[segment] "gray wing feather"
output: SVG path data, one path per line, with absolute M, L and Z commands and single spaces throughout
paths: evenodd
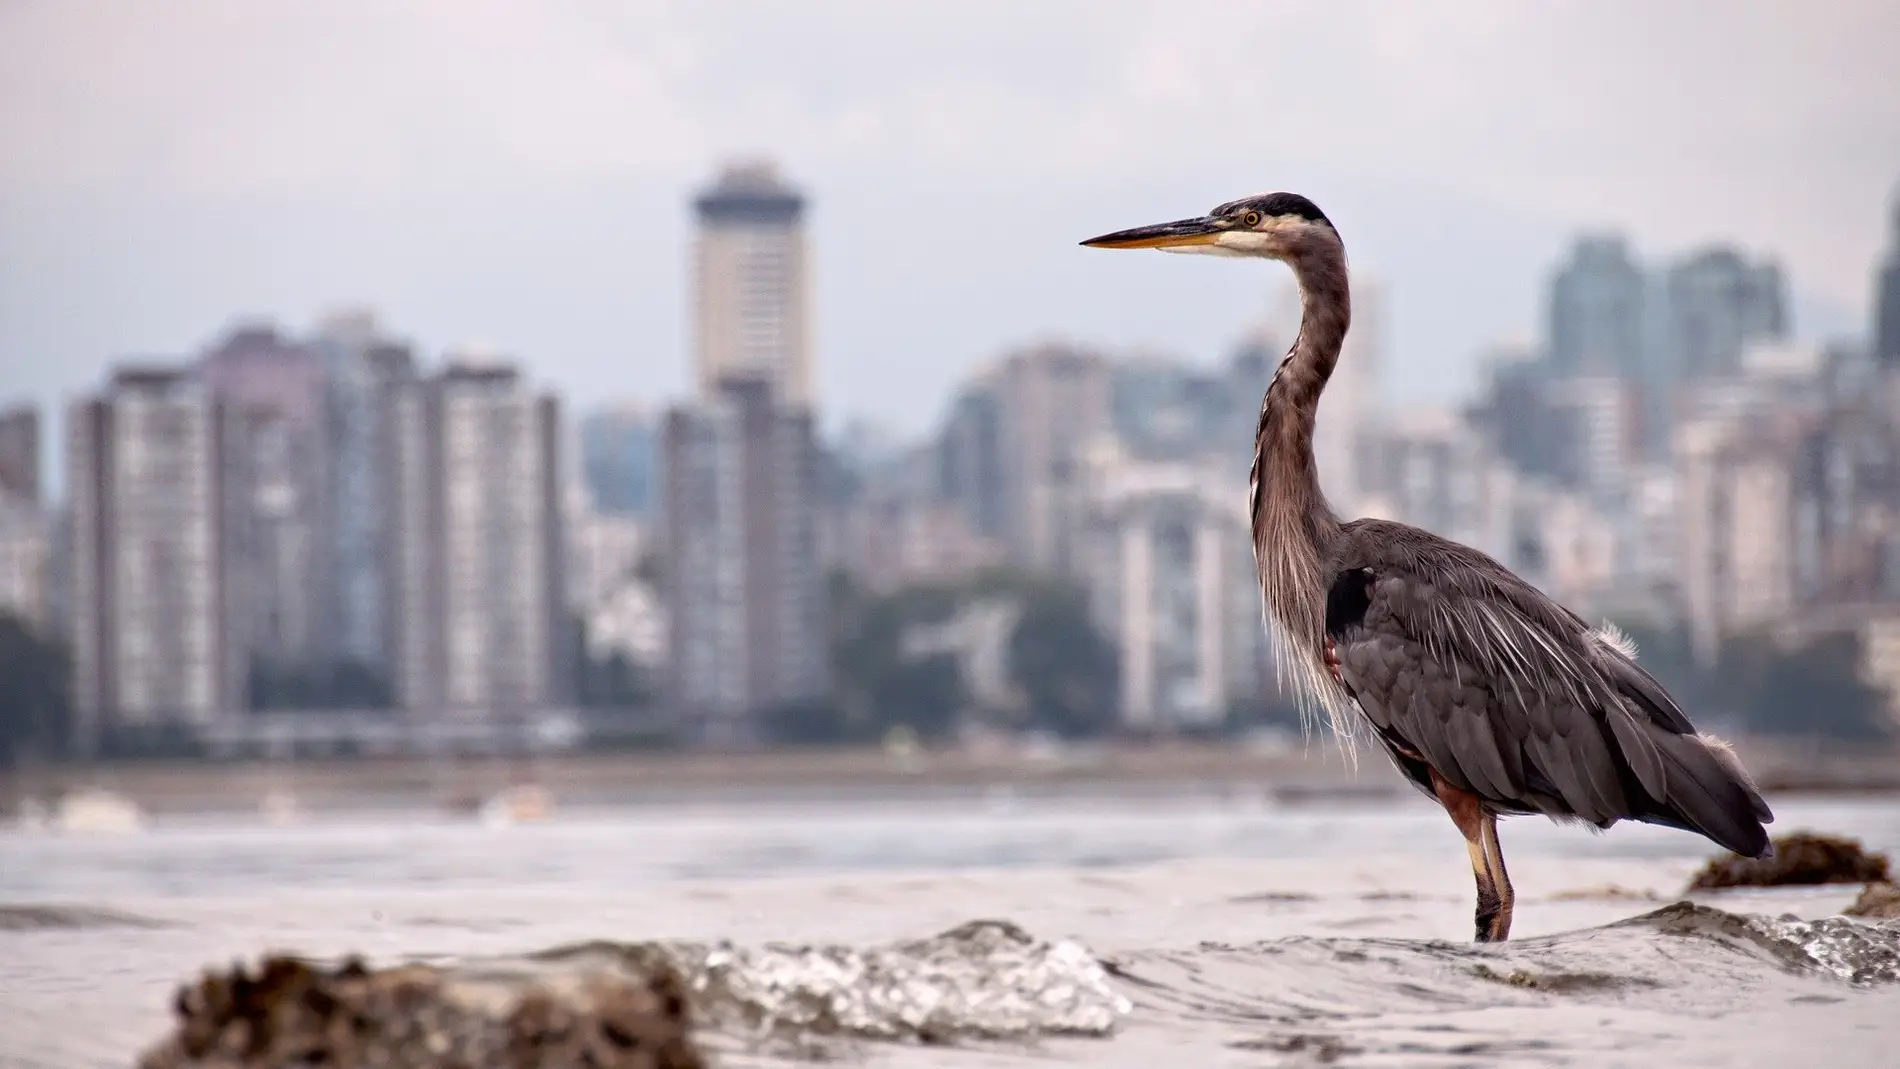
M 1741 850 L 1766 839 L 1756 820 L 1771 817 L 1736 761 L 1708 745 L 1659 683 L 1623 653 L 1598 638 L 1584 621 L 1479 552 L 1404 525 L 1379 520 L 1347 524 L 1335 570 L 1363 569 L 1370 574 L 1364 618 L 1334 640 L 1345 680 L 1373 724 L 1401 738 L 1447 780 L 1501 805 L 1585 820 L 1602 827 L 1629 818 L 1684 822 L 1724 844 Z

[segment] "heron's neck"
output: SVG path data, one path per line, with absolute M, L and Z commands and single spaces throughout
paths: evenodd
M 1323 639 L 1324 598 L 1327 578 L 1322 571 L 1341 528 L 1321 489 L 1312 445 L 1318 400 L 1336 364 L 1350 321 L 1350 298 L 1345 259 L 1336 242 L 1315 245 L 1288 259 L 1299 286 L 1302 312 L 1298 336 L 1266 390 L 1257 431 L 1253 478 L 1252 521 L 1257 563 L 1267 604 L 1294 640 L 1315 650 Z

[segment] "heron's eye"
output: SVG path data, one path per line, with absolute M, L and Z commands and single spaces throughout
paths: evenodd
M 1249 228 L 1255 228 L 1259 226 L 1263 218 L 1262 214 L 1258 211 L 1252 211 L 1250 210 L 1243 215 L 1242 220 L 1243 225 Z

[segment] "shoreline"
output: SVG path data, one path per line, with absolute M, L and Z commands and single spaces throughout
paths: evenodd
M 232 762 L 159 761 L 47 766 L 0 771 L 0 812 L 16 812 L 27 798 L 44 804 L 76 790 L 101 788 L 121 794 L 150 814 L 253 811 L 267 798 L 289 796 L 301 808 L 314 811 L 401 807 L 465 811 L 513 784 L 533 783 L 547 788 L 562 805 L 605 805 L 784 798 L 846 801 L 894 792 L 951 798 L 1000 788 L 1023 794 L 1231 793 L 1295 802 L 1308 799 L 1396 797 L 1409 790 L 1375 753 L 1361 753 L 1355 770 L 1331 741 L 1278 748 L 1210 743 L 1106 744 L 1053 752 L 932 750 L 900 755 L 869 748 L 729 752 L 709 751 L 586 753 L 512 757 L 321 759 Z M 1888 753 L 1822 754 L 1808 748 L 1755 743 L 1739 748 L 1767 793 L 1887 793 L 1900 791 L 1900 758 Z

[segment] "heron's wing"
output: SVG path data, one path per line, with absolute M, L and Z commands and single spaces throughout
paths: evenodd
M 1575 817 L 1603 827 L 1623 818 L 1678 824 L 1752 856 L 1765 846 L 1768 810 L 1731 755 L 1699 736 L 1666 691 L 1625 653 L 1576 616 L 1482 553 L 1409 526 L 1379 520 L 1347 524 L 1325 622 L 1339 657 L 1343 681 L 1389 746 L 1414 753 L 1446 780 L 1503 808 Z

